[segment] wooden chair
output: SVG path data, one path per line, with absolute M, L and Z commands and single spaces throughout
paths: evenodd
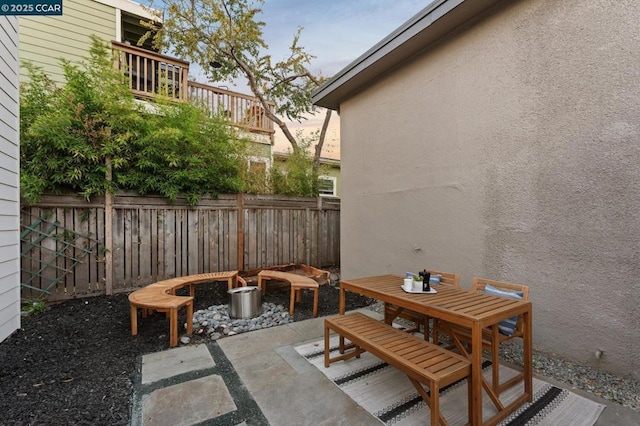
M 430 318 L 422 314 L 408 310 L 404 310 L 398 313 L 398 307 L 391 304 L 385 304 L 385 318 L 389 316 L 402 318 L 415 323 L 415 327 L 404 330 L 409 333 L 420 332 L 420 325 L 422 325 L 424 332 L 424 340 L 429 340 L 429 322 Z M 432 270 L 427 270 L 432 275 L 441 275 L 440 285 L 448 285 L 458 289 L 460 278 L 459 274 L 450 273 Z
M 483 349 L 491 352 L 492 360 L 492 386 L 495 392 L 499 394 L 521 380 L 524 374 L 520 374 L 502 384 L 499 381 L 499 345 L 504 342 L 517 338 L 522 338 L 523 334 L 523 327 L 522 318 L 518 316 L 513 334 L 509 335 L 500 331 L 499 324 L 483 330 L 483 334 L 482 339 Z M 508 293 L 520 292 L 523 301 L 527 301 L 529 297 L 529 287 L 526 285 L 490 280 L 482 278 L 474 277 L 471 291 L 480 292 L 485 292 L 487 284 L 498 290 Z M 439 344 L 439 334 L 447 334 L 451 338 L 453 334 L 460 341 L 466 343 L 470 348 L 471 338 L 471 331 L 463 327 L 452 325 L 440 320 L 436 320 L 433 326 L 433 343 Z

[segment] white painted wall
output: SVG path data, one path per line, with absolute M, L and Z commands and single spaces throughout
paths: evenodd
M 593 0 L 550 1 L 524 0 L 503 3 L 341 104 L 341 181 L 342 185 L 341 270 L 344 278 L 431 268 L 461 274 L 461 287 L 470 288 L 473 275 L 530 285 L 534 312 L 534 347 L 619 374 L 640 379 L 640 215 L 640 5 L 640 1 L 626 0 L 613 3 Z M 594 356 L 596 349 L 605 352 L 600 360 Z
M 20 327 L 20 292 L 19 271 L 20 267 L 19 246 L 19 132 L 18 21 L 16 17 L 0 16 L 0 95 L 0 342 Z

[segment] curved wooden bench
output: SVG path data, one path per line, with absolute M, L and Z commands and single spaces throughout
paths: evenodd
M 187 329 L 187 333 L 192 333 L 193 329 L 192 318 L 193 320 L 193 297 L 189 296 L 177 296 L 165 293 L 171 288 L 160 286 L 152 287 L 153 285 L 135 291 L 129 295 L 131 314 L 131 329 L 132 335 L 137 335 L 137 308 L 143 308 L 143 318 L 149 310 L 154 310 L 168 314 L 170 322 L 170 346 L 173 347 L 177 345 L 178 337 L 178 310 L 186 305 Z
M 238 270 L 226 271 L 198 274 L 173 278 L 158 282 L 155 284 L 160 285 L 168 286 L 172 288 L 172 293 L 179 289 L 188 285 L 190 289 L 190 296 L 195 297 L 195 285 L 197 284 L 215 281 L 225 281 L 229 290 L 238 286 L 239 283 L 242 286 L 246 286 L 246 282 L 238 276 Z
M 290 305 L 289 310 L 290 315 L 294 315 L 294 307 L 295 301 L 299 302 L 301 299 L 301 291 L 304 289 L 312 290 L 314 292 L 313 313 L 313 317 L 317 316 L 318 295 L 319 285 L 317 282 L 310 278 L 295 274 L 270 270 L 263 270 L 258 273 L 258 287 L 262 290 L 263 296 L 266 292 L 266 280 L 275 280 L 287 282 L 291 285 Z
M 170 347 L 177 346 L 178 336 L 178 310 L 185 306 L 187 310 L 187 333 L 193 333 L 193 303 L 195 292 L 195 284 L 214 281 L 226 281 L 229 290 L 238 285 L 246 286 L 245 280 L 238 276 L 238 271 L 223 271 L 172 278 L 154 283 L 133 292 L 129 296 L 131 315 L 131 329 L 132 335 L 137 335 L 137 309 L 142 309 L 142 318 L 146 317 L 150 311 L 156 311 L 163 312 L 169 316 L 170 322 Z M 190 286 L 190 296 L 176 296 L 175 291 L 186 286 Z
M 469 377 L 471 370 L 471 364 L 469 359 L 399 330 L 391 326 L 360 313 L 354 313 L 325 319 L 324 352 L 324 365 L 328 368 L 331 362 L 359 357 L 365 350 L 406 374 L 431 411 L 431 425 L 448 424 L 440 412 L 439 405 L 439 390 L 443 387 Z M 340 336 L 340 355 L 330 358 L 329 336 L 332 329 Z M 344 338 L 349 339 L 354 346 L 354 351 L 345 352 Z M 471 401 L 471 392 L 470 379 L 467 383 L 469 401 Z M 421 382 L 429 386 L 429 395 L 424 391 Z M 471 417 L 469 409 L 469 422 Z

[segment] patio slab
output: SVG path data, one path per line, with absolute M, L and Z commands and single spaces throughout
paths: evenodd
M 148 384 L 175 376 L 209 368 L 215 367 L 215 363 L 210 353 L 204 344 L 196 346 L 185 346 L 142 356 L 142 385 Z
M 142 425 L 167 426 L 190 425 L 214 419 L 237 409 L 233 399 L 222 378 L 218 374 L 205 377 L 158 389 L 143 398 L 142 405 Z

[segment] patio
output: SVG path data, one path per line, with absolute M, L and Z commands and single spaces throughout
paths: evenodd
M 218 345 L 208 346 L 221 371 L 234 370 L 230 376 L 225 377 L 225 382 L 230 383 L 228 392 L 216 393 L 216 401 L 221 405 L 214 407 L 204 404 L 199 410 L 194 392 L 189 392 L 189 409 L 182 413 L 172 410 L 171 422 L 183 421 L 188 424 L 206 420 L 208 415 L 219 418 L 216 424 L 236 424 L 244 421 L 248 424 L 269 424 L 273 425 L 338 424 L 376 425 L 381 423 L 345 394 L 315 367 L 297 353 L 295 348 L 303 343 L 323 339 L 323 318 L 316 318 L 256 332 L 237 335 L 220 340 Z M 215 366 L 206 363 L 207 356 L 190 369 L 178 371 L 171 377 L 158 372 L 169 371 L 178 366 L 188 364 L 189 358 L 203 357 L 204 345 L 199 350 L 189 347 L 160 352 L 138 361 L 141 373 L 135 385 L 134 408 L 132 418 L 132 425 L 163 424 L 158 414 L 169 415 L 162 407 L 178 407 L 184 399 L 184 394 L 193 385 L 187 382 L 195 379 L 210 392 L 215 391 L 217 385 L 203 383 L 209 375 L 213 376 Z M 636 425 L 640 420 L 640 413 L 605 401 L 590 394 L 572 389 L 576 393 L 607 406 L 595 425 Z M 549 378 L 535 376 L 559 387 L 567 387 Z M 369 315 L 380 318 L 381 314 L 368 309 L 361 309 Z M 162 404 L 158 404 L 159 398 L 164 398 Z M 164 392 L 168 387 L 172 387 L 170 392 Z

